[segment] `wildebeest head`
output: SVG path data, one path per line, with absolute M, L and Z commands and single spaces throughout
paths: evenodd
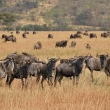
M 100 58 L 101 66 L 103 69 L 105 66 L 107 56 L 108 58 L 108 53 L 104 55 L 101 55 L 97 54 L 96 57 Z
M 56 69 L 55 68 L 56 63 L 60 58 L 55 59 L 57 58 L 49 58 L 51 59 L 47 58 L 48 60 L 48 65 L 47 63 L 48 69 L 48 71 L 51 72 L 51 71 Z

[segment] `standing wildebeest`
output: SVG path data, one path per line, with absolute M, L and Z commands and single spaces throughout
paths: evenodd
M 0 63 L 0 82 L 4 77 L 5 79 L 6 74 L 6 70 L 4 64 L 2 63 Z
M 13 58 L 14 60 L 14 69 L 13 74 L 8 75 L 7 77 L 6 84 L 8 84 L 10 86 L 12 82 L 14 79 L 14 78 L 21 79 L 22 83 L 22 88 L 24 86 L 24 82 L 23 79 L 24 77 L 26 82 L 26 80 L 28 75 L 27 71 L 28 73 L 28 63 L 33 62 L 37 62 L 37 60 L 36 56 L 30 55 L 24 52 L 23 54 L 22 52 L 22 55 L 15 53 L 12 54 L 7 56 L 7 58 Z
M 91 48 L 90 44 L 87 44 L 86 47 L 87 49 L 91 49 Z
M 3 60 L 0 60 L 0 80 L 4 78 L 5 78 L 5 76 L 13 73 L 14 67 L 14 62 L 13 58 L 11 59 L 12 58 L 7 58 Z
M 48 38 L 53 38 L 53 35 L 52 34 L 48 34 Z
M 26 38 L 26 33 L 23 33 L 22 36 L 24 38 Z
M 65 40 L 61 41 L 57 41 L 55 47 L 66 47 L 67 45 L 68 40 Z
M 9 41 L 16 42 L 16 37 L 12 35 L 8 36 L 6 36 L 2 37 L 6 40 L 3 42 L 5 42 Z
M 97 35 L 94 33 L 90 33 L 90 38 L 97 38 Z
M 76 84 L 78 84 L 79 76 L 81 72 L 83 67 L 83 63 L 85 59 L 85 57 L 80 57 L 75 59 L 74 60 L 72 63 L 60 63 L 56 68 L 56 73 L 54 82 L 54 86 L 56 86 L 57 80 L 58 80 L 61 85 L 61 81 L 65 75 L 66 78 L 67 77 L 71 77 L 72 75 L 74 81 L 75 76 L 76 78 Z
M 71 44 L 70 48 L 71 47 L 75 47 L 76 46 L 76 42 L 74 41 L 72 41 Z
M 104 55 L 98 55 L 98 53 L 96 57 L 98 57 L 98 59 L 91 57 L 86 60 L 85 59 L 86 66 L 91 72 L 92 83 L 94 81 L 93 74 L 93 70 L 98 71 L 100 71 L 104 69 L 106 65 L 106 60 L 108 56 L 108 54 Z
M 38 41 L 34 46 L 34 49 L 41 49 L 42 47 L 42 43 Z
M 58 58 L 59 59 L 53 58 L 49 58 L 51 59 L 47 58 L 48 60 L 48 63 L 44 63 L 40 62 L 36 63 L 31 63 L 28 70 L 29 76 L 36 76 L 36 82 L 38 83 L 40 79 L 40 76 L 42 76 L 41 82 L 42 86 L 43 89 L 43 84 L 44 80 L 48 79 L 48 84 L 51 85 L 52 85 L 52 78 L 51 80 L 52 76 L 52 73 L 54 69 L 55 71 L 55 66 L 56 62 L 60 59 Z

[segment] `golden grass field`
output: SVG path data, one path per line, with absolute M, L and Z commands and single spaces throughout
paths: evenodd
M 72 81 L 68 78 L 64 78 L 62 81 L 62 85 L 57 84 L 57 87 L 49 87 L 45 80 L 44 87 L 45 88 L 43 91 L 40 84 L 37 85 L 34 77 L 33 76 L 32 81 L 29 85 L 27 89 L 22 90 L 21 80 L 17 79 L 16 79 L 12 82 L 11 89 L 5 86 L 5 79 L 2 80 L 2 83 L 0 87 L 0 110 L 110 110 L 110 79 L 107 81 L 105 73 L 103 71 L 99 72 L 94 72 L 94 78 L 95 80 L 93 84 L 90 77 L 90 72 L 87 68 L 84 73 L 86 74 L 81 74 L 80 77 L 78 86 L 73 85 Z M 89 53 L 95 57 L 96 57 L 96 53 L 103 54 L 105 54 L 107 51 L 110 56 L 110 38 L 105 39 L 100 37 L 100 32 L 94 32 L 97 34 L 98 38 L 89 39 L 89 37 L 85 36 L 84 35 L 82 39 L 70 39 L 69 38 L 70 34 L 74 34 L 76 32 L 68 31 L 50 32 L 38 31 L 36 35 L 33 35 L 31 31 L 29 35 L 28 34 L 26 39 L 22 39 L 22 31 L 19 35 L 14 32 L 15 37 L 17 38 L 17 42 L 15 43 L 10 42 L 4 43 L 4 39 L 0 39 L 0 59 L 4 59 L 8 55 L 17 51 L 20 55 L 22 52 L 26 52 L 30 54 L 34 55 L 41 60 L 43 60 L 47 61 L 47 57 L 55 57 L 59 56 L 61 58 L 70 58 L 75 57 L 73 56 L 77 54 L 80 55 L 84 54 L 85 55 Z M 67 47 L 65 48 L 55 48 L 55 45 L 56 41 L 64 40 L 68 39 L 70 40 L 69 41 Z M 42 43 L 42 49 L 40 50 L 35 50 L 34 51 L 33 46 L 37 41 L 41 41 Z M 70 44 L 72 40 L 76 41 L 77 44 L 75 48 L 70 48 Z M 88 51 L 85 47 L 88 42 L 91 45 L 92 49 Z M 53 34 L 53 39 L 48 39 L 47 37 L 49 33 Z M 0 35 L 5 34 L 10 35 L 10 33 L 0 31 Z M 57 66 L 59 63 L 58 61 Z

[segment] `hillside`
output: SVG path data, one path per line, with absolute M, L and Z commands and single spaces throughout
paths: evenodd
M 106 28 L 106 29 L 110 27 L 110 5 L 109 0 L 86 0 L 9 0 L 11 1 L 5 0 L 1 0 L 1 5 L 0 12 L 3 13 L 9 13 L 14 14 L 17 20 L 16 19 L 16 23 L 14 23 L 14 28 L 16 28 L 16 26 L 20 26 L 22 27 L 29 24 L 34 25 L 41 25 L 39 26 L 45 25 L 51 27 L 51 30 L 69 30 L 73 29 L 77 27 L 88 26 L 92 28 L 97 27 L 102 28 L 102 29 Z

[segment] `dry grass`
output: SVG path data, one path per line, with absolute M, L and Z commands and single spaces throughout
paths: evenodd
M 22 90 L 21 87 L 21 81 L 15 79 L 12 84 L 10 90 L 9 88 L 5 86 L 5 78 L 2 82 L 2 84 L 0 88 L 0 110 L 109 110 L 110 106 L 110 90 L 109 83 L 106 82 L 106 76 L 104 72 L 94 72 L 94 76 L 95 80 L 93 84 L 91 81 L 90 74 L 89 70 L 86 69 L 85 74 L 81 74 L 80 77 L 79 85 L 77 87 L 73 86 L 72 82 L 73 81 L 68 78 L 64 78 L 62 81 L 62 85 L 57 85 L 57 87 L 56 88 L 52 87 L 48 87 L 47 83 L 45 82 L 44 84 L 45 90 L 43 90 L 42 91 L 40 83 L 38 86 L 35 82 L 35 78 L 33 77 L 31 83 L 27 89 Z M 90 53 L 95 57 L 96 53 L 106 53 L 106 52 L 110 53 L 110 38 L 104 39 L 105 38 L 100 38 L 100 33 L 102 32 L 94 32 L 98 35 L 98 39 L 89 39 L 86 35 L 85 37 L 84 35 L 82 39 L 76 39 L 74 40 L 78 43 L 77 44 L 75 48 L 70 48 L 70 44 L 73 39 L 69 40 L 67 47 L 63 49 L 64 48 L 55 48 L 55 42 L 58 41 L 65 39 L 69 39 L 70 34 L 76 33 L 68 31 L 66 32 L 61 31 L 63 32 L 37 32 L 37 34 L 33 36 L 31 31 L 29 35 L 28 34 L 26 39 L 23 39 L 21 35 L 23 33 L 22 31 L 20 35 L 14 33 L 14 34 L 17 38 L 17 42 L 15 43 L 8 42 L 6 43 L 5 44 L 3 39 L 0 39 L 0 45 L 1 43 L 0 49 L 1 53 L 0 54 L 0 59 L 4 59 L 7 55 L 16 51 L 19 53 L 24 52 L 26 52 L 30 54 L 35 55 L 42 60 L 46 60 L 47 57 L 55 57 L 59 56 L 62 58 L 70 58 L 77 54 L 82 54 L 82 53 L 86 54 Z M 34 51 L 33 46 L 37 41 L 41 41 L 43 46 L 44 47 L 40 50 L 35 50 Z M 88 51 L 85 47 L 88 42 L 91 45 L 92 49 Z M 48 39 L 47 36 L 49 33 L 53 34 L 54 38 L 52 39 Z M 0 35 L 5 34 L 10 35 L 8 32 L 0 32 Z

